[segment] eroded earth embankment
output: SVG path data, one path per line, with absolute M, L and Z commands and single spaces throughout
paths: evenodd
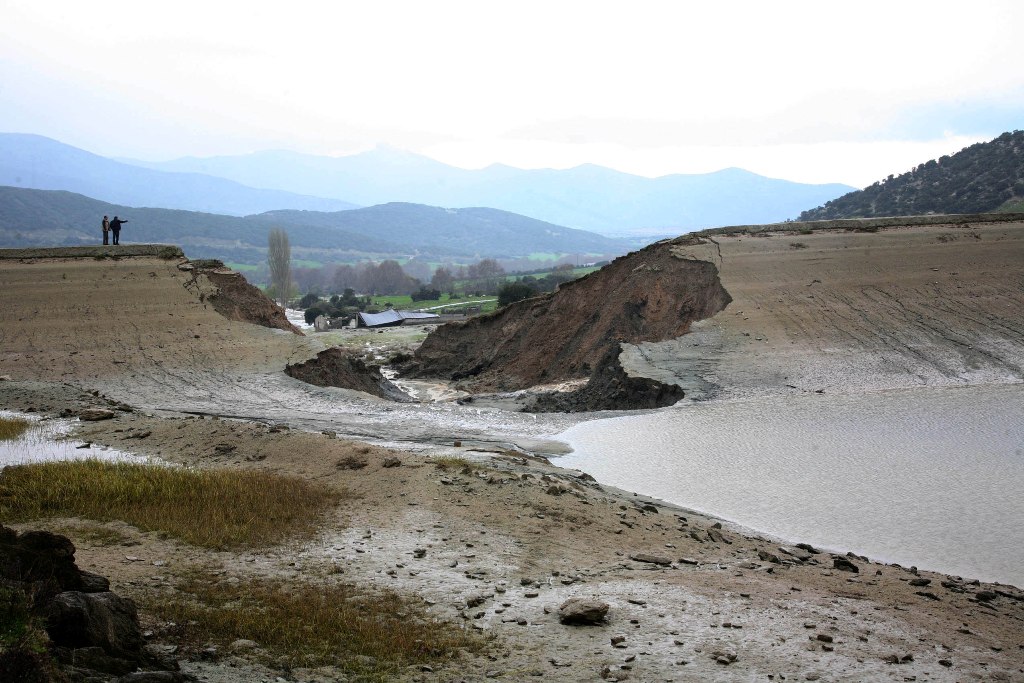
M 680 250 L 683 246 L 700 244 L 701 238 L 685 237 L 661 242 L 618 259 L 598 271 L 560 287 L 556 292 L 514 303 L 491 314 L 445 325 L 433 332 L 416 351 L 414 365 L 402 374 L 412 377 L 436 377 L 456 381 L 459 387 L 474 393 L 493 391 L 504 392 L 590 377 L 592 386 L 575 396 L 559 396 L 536 407 L 563 410 L 590 410 L 627 407 L 655 407 L 676 402 L 683 393 L 648 381 L 633 382 L 617 363 L 620 344 L 673 339 L 687 333 L 694 322 L 712 316 L 725 308 L 732 299 L 719 280 L 717 267 L 709 260 L 693 258 Z

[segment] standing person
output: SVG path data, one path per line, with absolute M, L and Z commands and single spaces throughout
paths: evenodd
M 127 223 L 127 219 L 121 220 L 116 215 L 110 222 L 110 229 L 113 234 L 113 238 L 112 242 L 114 246 L 119 244 L 119 236 L 122 224 Z
M 108 216 L 104 215 L 102 222 L 102 231 L 103 245 L 108 245 L 108 238 L 110 227 L 110 222 Z

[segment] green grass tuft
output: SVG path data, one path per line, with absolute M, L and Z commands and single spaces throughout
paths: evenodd
M 80 517 L 102 521 L 121 520 L 146 531 L 160 531 L 200 547 L 219 548 L 268 547 L 291 537 L 312 535 L 322 517 L 342 497 L 336 490 L 302 479 L 258 471 L 218 470 L 194 470 L 142 464 L 80 460 L 9 466 L 0 473 L 0 520 L 10 523 L 50 517 Z

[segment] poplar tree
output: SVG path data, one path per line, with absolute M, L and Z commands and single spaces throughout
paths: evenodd
M 268 262 L 271 278 L 271 284 L 278 300 L 283 308 L 286 304 L 291 280 L 290 255 L 290 247 L 287 233 L 281 229 L 275 228 L 270 231 L 268 238 Z

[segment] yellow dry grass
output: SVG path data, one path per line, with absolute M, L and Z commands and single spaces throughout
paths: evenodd
M 0 521 L 11 523 L 50 517 L 79 517 L 102 521 L 121 520 L 146 531 L 158 531 L 201 547 L 222 549 L 266 547 L 296 536 L 311 536 L 323 516 L 338 502 L 342 494 L 332 488 L 306 480 L 259 471 L 233 470 L 198 470 L 141 464 L 84 460 L 40 463 L 6 467 L 0 474 Z

